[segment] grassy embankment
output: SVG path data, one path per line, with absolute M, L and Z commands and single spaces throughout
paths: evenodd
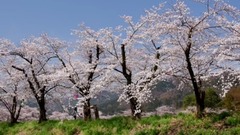
M 133 120 L 129 117 L 115 117 L 111 119 L 103 120 L 94 120 L 89 122 L 85 122 L 81 120 L 70 120 L 60 121 L 52 120 L 39 124 L 35 121 L 32 121 L 10 125 L 5 122 L 0 123 L 0 135 L 38 135 L 159 135 L 157 134 L 163 135 L 167 134 L 168 135 L 240 135 L 240 113 L 228 114 L 230 113 L 223 113 L 219 115 L 210 115 L 202 119 L 196 119 L 194 115 L 190 114 L 167 115 L 161 116 L 152 116 L 144 118 L 140 120 Z

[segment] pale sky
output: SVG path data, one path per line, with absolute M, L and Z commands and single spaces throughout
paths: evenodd
M 120 16 L 125 15 L 130 15 L 137 19 L 144 14 L 144 10 L 150 9 L 154 4 L 155 6 L 167 0 L 0 0 L 0 38 L 6 38 L 11 40 L 14 42 L 18 42 L 23 39 L 33 35 L 38 36 L 43 33 L 47 33 L 51 36 L 60 38 L 68 41 L 74 39 L 74 36 L 70 35 L 72 29 L 76 29 L 79 24 L 83 23 L 91 28 L 96 29 L 107 27 L 114 27 L 120 25 L 124 23 Z M 240 8 L 240 0 L 229 0 L 229 3 Z M 194 12 L 197 12 L 202 8 L 198 7 L 194 7 Z M 169 4 L 174 3 L 174 0 L 168 0 Z M 189 3 L 190 0 L 184 0 Z M 192 6 L 192 3 L 189 4 Z

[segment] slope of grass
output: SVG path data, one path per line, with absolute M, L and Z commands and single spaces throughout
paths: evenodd
M 223 113 L 218 115 L 214 114 L 208 116 L 203 119 L 196 119 L 194 115 L 190 114 L 167 115 L 161 116 L 152 116 L 144 118 L 140 120 L 133 120 L 129 117 L 115 117 L 111 119 L 95 120 L 87 122 L 80 120 L 68 120 L 60 121 L 52 120 L 39 124 L 35 121 L 32 121 L 10 125 L 5 122 L 0 123 L 0 135 L 57 135 L 159 135 L 204 135 L 236 135 L 240 134 L 240 113 L 231 114 L 227 113 Z

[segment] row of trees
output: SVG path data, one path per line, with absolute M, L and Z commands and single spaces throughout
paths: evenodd
M 22 41 L 17 46 L 7 39 L 0 39 L 1 50 L 0 55 L 1 61 L 0 70 L 1 74 L 0 89 L 0 102 L 7 108 L 11 115 L 11 122 L 16 122 L 22 107 L 21 103 L 30 97 L 34 97 L 38 104 L 40 113 L 39 118 L 39 122 L 47 120 L 45 104 L 48 97 L 51 96 L 55 97 L 68 96 L 75 92 L 81 95 L 78 103 L 83 105 L 83 112 L 85 121 L 91 119 L 90 100 L 96 96 L 100 91 L 105 90 L 120 92 L 119 101 L 124 101 L 129 102 L 133 118 L 141 118 L 141 106 L 143 102 L 147 102 L 151 94 L 151 88 L 160 80 L 166 80 L 173 77 L 179 78 L 182 82 L 179 86 L 180 89 L 183 83 L 191 85 L 196 97 L 197 117 L 203 117 L 205 92 L 202 88 L 202 83 L 210 77 L 222 74 L 226 70 L 238 77 L 239 70 L 237 67 L 239 63 L 240 27 L 239 20 L 240 11 L 234 7 L 220 0 L 212 2 L 202 0 L 197 4 L 206 6 L 206 11 L 204 11 L 198 16 L 193 16 L 189 7 L 182 1 L 178 1 L 173 6 L 169 8 L 162 4 L 149 10 L 135 23 L 131 16 L 122 16 L 127 25 L 121 26 L 114 28 L 104 28 L 97 31 L 83 25 L 72 33 L 78 37 L 77 43 L 68 43 L 56 38 L 51 38 L 45 34 L 38 37 L 31 37 Z

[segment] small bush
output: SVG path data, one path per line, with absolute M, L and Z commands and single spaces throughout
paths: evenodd
M 206 91 L 206 95 L 204 103 L 205 103 L 205 107 L 214 108 L 219 107 L 221 100 L 220 96 L 217 94 L 215 89 L 213 88 L 208 88 Z
M 213 88 L 207 88 L 205 92 L 205 99 L 204 101 L 205 107 L 215 108 L 220 106 L 221 100 L 220 96 L 217 94 Z M 189 106 L 195 106 L 196 104 L 195 94 L 193 92 L 192 94 L 185 96 L 183 100 L 183 107 L 185 108 Z
M 185 108 L 189 106 L 193 106 L 196 105 L 195 95 L 193 94 L 192 94 L 185 96 L 183 99 L 183 107 Z
M 231 113 L 227 112 L 223 112 L 219 114 L 216 114 L 211 117 L 213 123 L 214 122 L 221 121 L 222 120 L 229 116 L 231 116 Z
M 238 117 L 229 117 L 225 120 L 225 124 L 231 126 L 238 126 L 236 125 L 240 124 L 240 118 Z

